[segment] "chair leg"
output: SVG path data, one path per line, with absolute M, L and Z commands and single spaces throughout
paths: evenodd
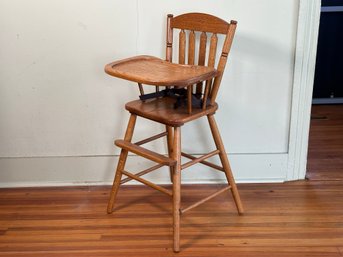
M 176 165 L 174 166 L 173 175 L 173 237 L 174 239 L 173 244 L 173 248 L 174 252 L 180 252 L 180 213 L 181 191 L 181 127 L 174 127 L 173 144 L 173 149 L 172 154 L 173 158 L 177 161 Z
M 222 140 L 213 114 L 207 116 L 212 134 L 213 137 L 217 148 L 220 151 L 219 156 L 223 167 L 225 171 L 225 174 L 229 184 L 231 187 L 231 191 L 239 214 L 243 214 L 244 211 L 243 208 L 238 191 L 232 172 Z
M 123 169 L 124 169 L 128 154 L 127 150 L 122 149 L 120 155 L 113 184 L 110 194 L 110 197 L 107 208 L 107 213 L 109 214 L 113 212 L 113 208 L 115 199 L 119 188 Z M 131 141 L 133 134 L 136 121 L 136 115 L 131 114 L 128 124 L 124 139 L 126 141 Z
M 173 128 L 170 126 L 166 126 L 166 130 L 168 134 L 167 135 L 167 139 L 168 153 L 169 157 L 171 157 L 172 159 L 173 154 L 172 156 L 173 148 Z M 173 167 L 170 167 L 170 181 L 173 182 Z

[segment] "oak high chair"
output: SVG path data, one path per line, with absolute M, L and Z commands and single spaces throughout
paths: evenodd
M 173 197 L 173 219 L 174 251 L 178 252 L 180 248 L 180 216 L 189 210 L 214 197 L 230 189 L 232 193 L 239 215 L 243 213 L 243 209 L 239 195 L 224 147 L 214 116 L 219 106 L 215 102 L 235 32 L 237 21 L 228 22 L 211 15 L 200 13 L 188 13 L 178 16 L 168 15 L 167 20 L 166 61 L 150 56 L 139 56 L 114 62 L 106 65 L 105 72 L 111 75 L 138 83 L 141 96 L 139 100 L 128 102 L 124 107 L 131 113 L 124 139 L 115 141 L 116 146 L 121 147 L 121 151 L 107 209 L 107 213 L 112 213 L 115 199 L 120 185 L 133 179 Z M 225 173 L 229 185 L 221 190 L 186 208 L 180 208 L 180 199 L 181 171 L 196 163 L 200 163 Z M 181 126 L 196 119 L 207 116 L 213 138 L 217 149 L 200 157 L 196 157 L 181 151 Z M 145 118 L 165 125 L 166 131 L 135 143 L 131 143 L 137 116 Z M 172 184 L 172 191 L 140 177 L 163 166 L 169 166 Z M 129 172 L 124 168 L 129 151 L 157 163 L 156 165 L 135 174 Z M 168 156 L 157 153 L 142 147 L 141 145 L 165 136 L 167 136 Z M 175 29 L 179 29 L 179 55 L 178 64 L 172 62 L 173 40 L 173 33 Z M 218 39 L 217 34 L 224 34 L 224 40 L 218 64 L 214 69 Z M 156 87 L 156 93 L 144 94 L 142 83 Z M 215 155 L 219 155 L 222 167 L 205 160 Z M 200 35 L 198 61 L 195 66 L 196 39 Z M 183 164 L 181 162 L 181 156 L 191 160 Z M 206 59 L 207 40 L 209 43 L 209 53 Z M 186 51 L 186 37 L 188 37 L 188 51 Z M 122 180 L 122 175 L 128 176 Z M 188 56 L 186 65 L 186 56 Z

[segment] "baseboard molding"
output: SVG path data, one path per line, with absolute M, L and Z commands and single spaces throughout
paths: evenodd
M 118 156 L 96 156 L 92 157 L 66 157 L 0 158 L 0 188 L 21 187 L 71 186 L 84 185 L 111 185 L 114 174 L 114 169 L 118 160 Z M 284 153 L 278 154 L 239 154 L 229 155 L 229 157 L 237 183 L 253 183 L 282 182 L 286 180 L 287 164 L 288 155 Z M 223 173 L 212 169 L 203 165 L 199 164 L 183 171 L 182 176 L 182 182 L 186 184 L 198 184 L 225 183 L 225 177 Z M 129 156 L 126 169 L 133 172 L 138 171 L 151 166 L 150 162 L 136 156 Z M 169 173 L 168 168 L 162 168 L 162 171 L 156 171 L 146 175 L 145 177 L 158 184 L 170 184 Z M 219 164 L 219 160 L 212 158 L 212 161 Z M 127 184 L 139 184 L 138 182 L 132 181 Z

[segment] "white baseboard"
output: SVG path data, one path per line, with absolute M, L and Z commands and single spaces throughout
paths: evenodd
M 96 156 L 92 157 L 57 157 L 13 158 L 0 158 L 0 188 L 17 187 L 69 186 L 82 185 L 108 185 L 112 184 L 114 173 L 114 169 L 119 156 Z M 238 183 L 251 183 L 282 182 L 286 180 L 287 164 L 288 154 L 234 154 L 229 156 L 233 172 Z M 225 183 L 225 177 L 223 173 L 212 169 L 203 165 L 199 164 L 183 171 L 182 176 L 182 182 L 185 184 L 194 184 Z M 128 171 L 137 172 L 150 166 L 151 163 L 137 156 L 129 156 L 126 168 Z M 145 176 L 148 179 L 158 184 L 170 184 L 169 173 L 168 168 L 161 168 L 165 170 L 155 171 Z M 127 184 L 138 184 L 140 183 L 131 181 Z M 219 164 L 218 160 L 212 158 L 215 163 Z

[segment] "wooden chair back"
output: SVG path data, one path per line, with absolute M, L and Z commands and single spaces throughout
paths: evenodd
M 216 61 L 218 38 L 217 34 L 223 34 L 225 38 L 223 44 L 220 57 L 216 67 L 216 68 L 221 74 L 213 80 L 206 81 L 206 85 L 203 92 L 203 83 L 198 83 L 196 86 L 196 94 L 199 98 L 203 95 L 205 104 L 208 96 L 212 105 L 215 102 L 226 64 L 228 55 L 232 44 L 237 22 L 232 20 L 229 23 L 217 17 L 208 14 L 200 13 L 187 13 L 174 17 L 171 13 L 167 17 L 167 33 L 166 56 L 167 61 L 172 62 L 173 48 L 173 33 L 174 29 L 179 29 L 178 59 L 178 63 L 194 65 L 195 63 L 196 45 L 196 38 L 198 33 L 200 33 L 198 52 L 198 61 L 197 65 L 215 67 Z M 188 49 L 186 52 L 186 37 L 188 37 Z M 208 40 L 209 42 L 208 55 L 206 52 Z M 208 56 L 207 63 L 206 62 L 206 56 Z M 207 107 L 203 104 L 203 108 Z M 187 56 L 187 64 L 186 61 L 186 54 Z

